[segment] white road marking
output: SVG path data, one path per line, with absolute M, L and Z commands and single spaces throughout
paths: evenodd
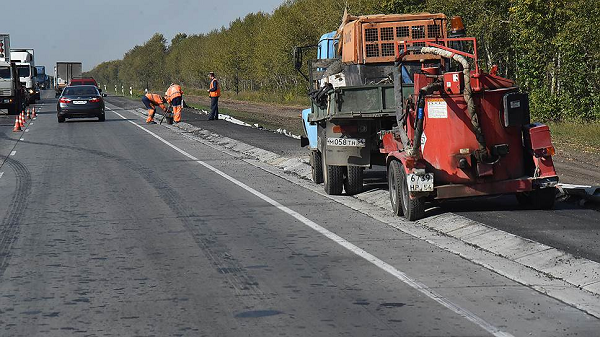
M 20 138 L 20 141 L 24 141 L 24 138 Z
M 29 132 L 29 129 L 26 129 L 25 132 Z
M 499 337 L 512 337 L 512 334 L 502 331 L 470 311 L 461 307 L 420 282 L 411 278 L 406 274 L 334 233 L 321 226 L 293 210 L 281 204 L 275 200 L 252 188 L 207 163 L 202 161 L 164 139 L 153 132 L 138 124 L 130 120 L 114 110 L 107 108 L 118 116 L 144 131 L 181 154 L 219 175 L 287 214 L 333 241 L 388 273 L 438 303 L 466 319 L 479 326 L 494 336 Z
M 16 151 L 12 151 L 10 154 L 10 156 L 12 156 L 16 155 Z
M 3 177 L 4 173 L 5 172 L 0 172 L 0 179 Z

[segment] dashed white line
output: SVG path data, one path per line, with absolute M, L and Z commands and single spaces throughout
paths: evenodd
M 0 172 L 0 179 L 3 177 L 4 173 L 5 172 Z
M 116 111 L 106 108 L 160 141 L 186 157 L 210 170 L 287 214 L 326 237 L 359 256 L 413 288 L 436 302 L 482 328 L 494 336 L 499 337 L 510 337 L 514 335 L 505 332 L 468 310 L 461 307 L 420 282 L 411 278 L 403 272 L 366 251 L 291 209 L 283 205 L 271 198 L 223 172 L 216 168 L 181 149 L 144 127 L 128 119 Z
M 12 151 L 10 154 L 10 156 L 12 156 L 16 155 L 16 151 Z
M 24 141 L 25 139 L 24 138 L 20 138 L 20 141 Z

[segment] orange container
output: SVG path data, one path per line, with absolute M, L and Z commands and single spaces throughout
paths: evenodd
M 394 62 L 397 55 L 397 44 L 404 45 L 402 41 L 417 40 L 407 46 L 425 46 L 426 41 L 436 41 L 446 37 L 447 25 L 447 17 L 443 14 L 419 13 L 421 14 L 403 14 L 360 16 L 356 17 L 345 16 L 339 32 L 341 54 L 343 63 L 356 64 L 383 63 Z M 416 55 L 405 56 L 406 61 L 426 59 L 440 59 L 434 55 Z

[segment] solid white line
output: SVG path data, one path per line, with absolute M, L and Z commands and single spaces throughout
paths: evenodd
M 10 156 L 14 156 L 16 153 L 16 151 L 12 151 L 10 154 Z
M 459 306 L 428 287 L 424 284 L 411 278 L 391 265 L 383 261 L 339 236 L 293 210 L 283 205 L 269 197 L 214 167 L 209 164 L 202 161 L 159 136 L 153 132 L 138 124 L 133 121 L 129 120 L 118 112 L 107 108 L 107 110 L 111 111 L 152 136 L 181 154 L 219 175 L 268 203 L 299 221 L 371 263 L 440 304 L 482 328 L 496 337 L 512 337 L 513 335 L 503 331 L 489 323 L 470 311 Z

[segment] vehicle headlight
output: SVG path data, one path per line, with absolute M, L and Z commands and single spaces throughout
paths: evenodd
M 33 89 L 29 89 L 29 93 L 31 94 L 35 92 L 34 91 Z

